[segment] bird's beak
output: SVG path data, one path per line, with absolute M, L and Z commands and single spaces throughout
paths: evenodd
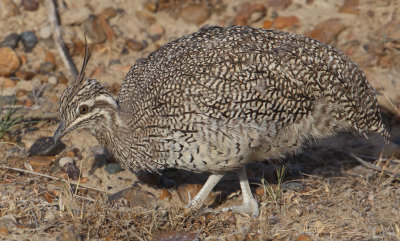
M 54 143 L 55 143 L 62 137 L 66 134 L 65 129 L 65 127 L 64 122 L 60 122 L 60 123 L 53 137 L 53 139 Z

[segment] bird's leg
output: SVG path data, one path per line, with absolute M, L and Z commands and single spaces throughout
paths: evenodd
M 243 201 L 242 205 L 225 208 L 224 207 L 223 211 L 232 211 L 242 213 L 246 213 L 256 218 L 259 214 L 258 202 L 257 201 L 253 196 L 251 191 L 246 172 L 246 168 L 244 167 L 243 167 L 239 174 L 239 177 L 242 195 Z
M 194 207 L 192 206 L 200 207 L 203 203 L 204 201 L 215 186 L 221 179 L 225 174 L 225 173 L 221 174 L 211 174 L 208 178 L 206 182 L 201 189 L 193 199 L 189 201 L 188 207 Z

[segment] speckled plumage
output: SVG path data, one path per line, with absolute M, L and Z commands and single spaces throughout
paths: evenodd
M 351 129 L 363 135 L 369 132 L 379 133 L 387 139 L 388 134 L 383 125 L 375 95 L 364 74 L 355 63 L 338 50 L 312 39 L 279 31 L 232 26 L 228 27 L 204 27 L 197 32 L 172 41 L 133 65 L 125 78 L 116 102 L 95 80 L 88 80 L 82 75 L 63 93 L 60 110 L 64 124 L 88 129 L 126 168 L 155 171 L 161 168 L 174 167 L 199 172 L 209 172 L 222 176 L 226 171 L 243 170 L 246 163 L 283 156 L 300 150 L 303 142 L 308 139 L 329 136 L 341 130 Z M 85 102 L 90 111 L 82 117 L 77 109 Z M 80 117 L 86 121 L 79 122 L 75 119 Z M 247 177 L 242 176 L 243 180 L 247 182 Z

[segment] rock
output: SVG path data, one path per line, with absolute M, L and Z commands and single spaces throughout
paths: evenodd
M 66 146 L 62 141 L 57 141 L 59 142 L 55 143 L 52 137 L 42 137 L 38 139 L 37 139 L 28 150 L 28 155 L 31 156 L 35 155 L 48 156 L 52 156 L 56 155 L 63 150 Z
M 187 205 L 191 199 L 193 199 L 203 186 L 204 185 L 198 184 L 181 184 L 177 189 L 177 194 L 179 198 L 182 202 L 183 204 Z M 217 195 L 213 192 L 211 192 L 207 197 L 204 202 L 205 205 L 209 205 L 214 203 L 216 199 Z M 190 194 L 190 198 L 189 196 Z
M 271 20 L 265 20 L 263 23 L 263 28 L 268 29 L 272 27 L 273 23 Z
M 58 80 L 56 76 L 50 76 L 48 79 L 48 83 L 54 86 L 58 84 Z
M 337 18 L 332 18 L 324 21 L 316 25 L 314 29 L 311 31 L 305 34 L 307 36 L 318 40 L 324 43 L 331 44 L 336 41 L 337 36 L 347 27 L 342 23 L 341 24 L 341 19 Z
M 62 169 L 63 168 L 65 167 L 65 165 L 73 163 L 71 164 L 75 163 L 74 162 L 72 157 L 64 156 L 66 157 L 62 157 L 59 161 L 59 165 Z
M 46 74 L 49 73 L 53 72 L 56 66 L 54 66 L 56 65 L 50 62 L 43 62 L 45 63 L 41 63 L 39 68 L 39 72 L 42 73 Z
M 81 241 L 83 240 L 78 229 L 72 226 L 71 226 L 67 228 L 62 232 L 56 236 L 56 240 L 59 241 Z
M 306 186 L 305 184 L 297 182 L 286 182 L 282 184 L 281 185 L 281 189 L 285 191 L 285 190 L 289 190 L 297 192 L 301 192 L 301 191 L 305 190 Z
M 47 39 L 51 37 L 52 35 L 52 30 L 51 26 L 43 26 L 39 31 L 38 36 L 43 39 Z
M 27 162 L 34 168 L 45 167 L 49 167 L 55 161 L 55 157 L 53 156 L 32 156 L 28 158 Z
M 0 77 L 0 88 L 11 88 L 16 86 L 16 84 L 12 79 L 5 77 Z
M 148 29 L 148 33 L 153 41 L 160 39 L 165 32 L 165 30 L 161 25 L 157 24 L 152 24 Z
M 157 12 L 158 8 L 157 4 L 151 2 L 147 2 L 143 4 L 144 8 L 151 12 L 155 12 L 153 13 Z
M 179 231 L 173 230 L 175 231 L 169 231 L 163 232 L 159 234 L 154 236 L 152 240 L 155 241 L 188 241 L 197 240 L 196 238 L 196 234 L 184 231 Z
M 280 11 L 286 9 L 290 4 L 291 6 L 292 0 L 269 0 L 268 3 L 268 7 L 270 7 L 277 11 Z
M 211 13 L 210 9 L 207 6 L 203 5 L 193 5 L 193 4 L 182 8 L 179 13 L 178 16 L 182 18 L 185 22 L 189 23 L 200 24 L 204 22 L 210 17 Z
M 28 98 L 30 99 L 27 99 L 23 101 L 23 105 L 28 108 L 32 107 L 35 103 L 32 99 Z
M 359 0 L 345 0 L 343 4 L 339 9 L 339 12 L 342 13 L 356 14 L 357 16 L 360 12 L 360 10 L 358 8 L 359 4 Z
M 117 14 L 117 10 L 116 12 L 115 8 L 111 7 L 106 7 L 108 8 L 103 9 L 100 14 L 100 15 L 104 17 L 105 20 L 108 20 L 116 16 Z
M 4 38 L 4 40 L 0 43 L 0 47 L 8 47 L 12 49 L 15 49 L 18 45 L 18 43 L 20 39 L 20 35 L 19 35 L 16 33 L 12 33 L 8 35 Z
M 157 199 L 152 193 L 135 188 L 128 188 L 111 195 L 108 198 L 110 202 L 114 202 L 120 200 L 120 199 L 124 199 L 128 201 L 131 207 L 139 206 L 147 208 L 154 207 L 157 202 Z
M 298 236 L 296 240 L 297 241 L 313 241 L 313 240 L 309 235 L 305 234 L 302 234 Z
M 80 180 L 80 183 L 84 184 L 88 182 L 90 180 L 86 177 L 82 177 Z
M 34 32 L 30 31 L 23 31 L 20 36 L 26 52 L 30 52 L 36 45 L 38 42 L 38 40 Z
M 9 235 L 9 231 L 7 227 L 0 225 L 0 235 L 5 236 Z
M 104 30 L 101 25 L 99 18 L 95 15 L 91 14 L 83 23 L 83 27 L 84 31 L 89 39 L 92 41 L 90 42 L 97 44 L 106 42 L 107 36 Z
M 29 11 L 36 11 L 39 7 L 39 2 L 36 0 L 22 0 L 21 2 L 21 6 L 22 6 L 24 10 Z
M 158 198 L 162 200 L 165 199 L 170 200 L 172 197 L 171 193 L 166 189 L 162 189 L 160 194 L 159 194 Z
M 246 3 L 247 4 L 243 4 L 240 8 L 241 9 L 235 17 L 233 21 L 235 25 L 242 25 L 242 26 L 251 24 L 258 21 L 264 17 L 266 16 L 267 9 L 263 4 L 257 3 L 252 4 Z
M 0 50 L 0 57 L 1 55 L 0 62 L 0 76 L 4 76 L 6 77 L 10 75 L 17 70 L 20 66 L 20 61 L 18 55 L 11 49 L 7 47 L 1 47 Z
M 274 20 L 273 25 L 276 29 L 282 29 L 290 27 L 298 24 L 299 23 L 299 19 L 295 16 L 289 16 L 285 17 L 283 16 L 279 16 Z
M 31 71 L 17 70 L 19 71 L 15 72 L 15 76 L 21 79 L 27 80 L 31 80 L 35 75 L 35 73 Z
M 128 39 L 126 42 L 126 46 L 132 50 L 135 51 L 139 51 L 143 50 L 146 46 L 140 42 L 137 41 L 133 39 Z
M 120 172 L 124 170 L 119 163 L 110 163 L 108 164 L 107 164 L 105 168 L 106 172 L 110 174 L 114 174 Z
M 13 0 L 1 0 L 0 3 L 0 10 L 1 8 L 0 14 L 0 18 L 4 17 L 5 18 L 12 17 L 18 15 L 19 13 L 18 7 Z

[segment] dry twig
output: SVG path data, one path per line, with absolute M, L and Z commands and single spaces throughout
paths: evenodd
M 369 168 L 383 173 L 389 176 L 398 180 L 400 180 L 400 174 L 396 173 L 383 169 L 382 168 L 378 166 L 367 162 L 363 160 L 357 156 L 353 154 L 350 154 L 350 155 L 363 165 Z

